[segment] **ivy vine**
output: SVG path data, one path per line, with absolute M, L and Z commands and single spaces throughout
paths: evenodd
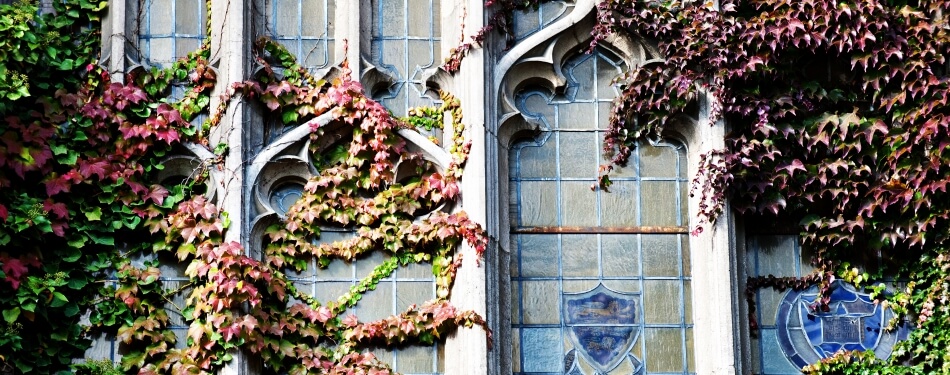
M 482 316 L 457 309 L 447 301 L 461 258 L 455 247 L 467 241 L 481 257 L 487 243 L 482 229 L 462 212 L 449 211 L 459 197 L 459 182 L 469 149 L 458 99 L 442 92 L 442 107 L 413 109 L 406 119 L 393 118 L 384 107 L 367 97 L 344 63 L 342 75 L 329 82 L 310 76 L 281 45 L 262 38 L 253 49 L 264 73 L 228 89 L 218 108 L 210 108 L 210 96 L 217 77 L 208 64 L 208 44 L 167 68 L 132 71 L 123 82 L 113 82 L 96 60 L 100 37 L 95 30 L 106 2 L 54 1 L 54 13 L 39 13 L 34 2 L 0 5 L 0 77 L 0 141 L 0 284 L 0 312 L 0 371 L 24 373 L 114 373 L 118 371 L 148 373 L 211 373 L 232 359 L 235 350 L 247 350 L 273 369 L 293 373 L 390 373 L 389 367 L 365 350 L 380 345 L 432 344 L 458 327 L 486 326 Z M 167 156 L 184 151 L 183 142 L 210 148 L 207 138 L 238 91 L 286 123 L 304 123 L 327 112 L 333 116 L 330 128 L 342 128 L 344 142 L 310 154 L 320 173 L 308 182 L 302 197 L 287 213 L 287 219 L 267 229 L 263 259 L 251 258 L 241 244 L 222 240 L 230 225 L 228 215 L 202 194 L 211 164 L 185 181 L 155 181 Z M 352 311 L 363 295 L 399 268 L 414 263 L 432 263 L 438 298 L 379 321 L 361 321 Z M 296 288 L 286 274 L 316 264 L 324 267 L 333 259 L 352 261 L 374 251 L 391 256 L 337 300 L 320 301 Z M 451 120 L 450 164 L 443 169 L 410 150 L 397 130 L 438 127 Z M 119 365 L 97 361 L 71 365 L 90 345 L 89 333 L 113 334 L 124 352 Z M 171 290 L 163 283 L 162 264 L 179 262 L 188 281 Z M 349 241 L 318 245 L 321 227 L 343 227 L 355 233 Z M 186 338 L 177 337 L 171 327 L 171 314 L 178 315 L 190 326 Z M 310 138 L 317 140 L 330 135 L 315 125 Z M 182 98 L 171 99 L 172 85 L 184 87 Z M 397 165 L 414 173 L 396 177 Z M 213 147 L 219 156 L 228 149 Z

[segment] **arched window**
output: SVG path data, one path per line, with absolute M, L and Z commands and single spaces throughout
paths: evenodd
M 511 331 L 513 373 L 623 374 L 688 373 L 695 371 L 692 362 L 692 324 L 689 252 L 686 230 L 686 149 L 673 141 L 639 144 L 629 165 L 614 172 L 609 192 L 597 187 L 598 166 L 605 163 L 601 145 L 612 98 L 617 94 L 609 82 L 621 72 L 622 62 L 603 49 L 569 59 L 562 69 L 568 81 L 564 94 L 551 95 L 544 91 L 523 91 L 516 96 L 516 105 L 526 119 L 537 124 L 541 132 L 533 138 L 522 140 L 511 147 L 509 164 L 511 225 Z

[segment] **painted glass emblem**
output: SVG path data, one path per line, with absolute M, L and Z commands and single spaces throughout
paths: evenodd
M 629 353 L 640 335 L 637 313 L 637 301 L 640 293 L 628 293 L 616 292 L 600 284 L 592 290 L 581 293 L 563 293 L 564 324 L 569 329 L 571 341 L 576 349 L 569 353 L 565 361 L 566 372 L 570 374 L 576 372 L 576 352 L 600 373 L 607 373 L 629 356 L 635 367 L 639 367 L 639 361 Z
M 858 292 L 850 285 L 839 280 L 833 283 L 828 312 L 814 311 L 811 307 L 819 296 L 817 285 L 804 291 L 788 291 L 779 306 L 776 324 L 778 328 L 778 340 L 783 353 L 794 365 L 800 368 L 828 357 L 841 350 L 874 351 L 877 358 L 888 358 L 896 342 L 906 338 L 910 330 L 905 323 L 893 330 L 887 331 L 887 323 L 895 315 L 892 311 L 874 303 L 870 295 Z

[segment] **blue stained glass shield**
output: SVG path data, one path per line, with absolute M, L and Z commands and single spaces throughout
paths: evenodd
M 571 339 L 577 351 L 600 373 L 606 373 L 613 369 L 627 356 L 639 337 L 640 327 L 637 321 L 637 302 L 640 293 L 628 293 L 616 292 L 600 284 L 592 290 L 580 293 L 563 293 L 564 324 L 569 328 Z
M 817 311 L 812 308 L 820 296 L 817 286 L 801 291 L 788 291 L 781 303 L 776 322 L 779 344 L 786 357 L 798 367 L 804 367 L 822 358 L 826 358 L 841 350 L 854 351 L 874 350 L 876 354 L 886 357 L 895 341 L 906 337 L 910 329 L 902 325 L 888 332 L 886 325 L 893 313 L 879 304 L 875 303 L 869 294 L 857 292 L 852 286 L 839 280 L 831 285 L 832 290 L 828 304 L 828 311 Z

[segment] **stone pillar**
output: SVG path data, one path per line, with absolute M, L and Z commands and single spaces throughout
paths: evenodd
M 246 251 L 248 243 L 244 224 L 245 220 L 244 199 L 249 195 L 244 189 L 244 136 L 249 116 L 241 94 L 235 94 L 229 101 L 227 110 L 220 123 L 209 131 L 209 147 L 224 143 L 229 147 L 222 164 L 215 172 L 217 206 L 228 214 L 232 224 L 225 232 L 224 242 L 236 241 L 244 244 Z M 218 79 L 210 105 L 213 114 L 221 104 L 221 97 L 234 83 L 245 81 L 250 52 L 247 41 L 252 40 L 249 29 L 245 20 L 250 18 L 246 7 L 249 3 L 243 1 L 211 0 L 211 64 L 217 68 Z M 232 354 L 234 358 L 219 372 L 220 374 L 235 375 L 251 373 L 246 354 L 236 350 Z
M 454 76 L 453 93 L 461 101 L 466 137 L 473 142 L 461 184 L 461 205 L 471 219 L 486 226 L 486 153 L 485 108 L 485 56 L 483 49 L 474 49 L 463 61 L 459 72 Z M 488 370 L 488 352 L 486 332 L 479 326 L 471 329 L 461 328 L 447 339 L 445 353 L 445 374 L 486 374 Z M 451 302 L 461 310 L 471 310 L 486 316 L 486 262 L 478 259 L 472 247 L 465 243 L 459 249 L 463 257 L 463 265 L 459 270 L 451 294 Z M 467 39 L 476 34 L 483 24 L 484 8 L 482 0 L 442 0 L 442 35 L 443 55 L 448 57 L 448 49 L 458 45 L 461 35 Z M 464 29 L 458 26 L 464 22 Z
M 126 0 L 110 0 L 107 14 L 103 20 L 102 26 L 103 42 L 103 53 L 108 53 L 109 57 L 107 69 L 111 77 L 112 82 L 124 82 L 125 72 L 125 62 L 126 58 L 125 49 L 125 32 L 127 13 L 126 4 Z
M 694 351 L 697 374 L 736 374 L 739 355 L 735 328 L 739 325 L 734 248 L 735 241 L 734 218 L 726 202 L 726 208 L 713 225 L 703 224 L 702 232 L 689 237 L 692 270 L 692 290 Z M 688 129 L 689 158 L 690 162 L 689 175 L 694 176 L 700 173 L 698 163 L 700 156 L 714 150 L 722 150 L 725 146 L 725 130 L 722 121 L 711 118 L 711 109 L 716 99 L 709 93 L 700 94 L 698 123 Z M 697 228 L 701 194 L 696 194 L 688 199 L 690 218 L 690 229 Z

